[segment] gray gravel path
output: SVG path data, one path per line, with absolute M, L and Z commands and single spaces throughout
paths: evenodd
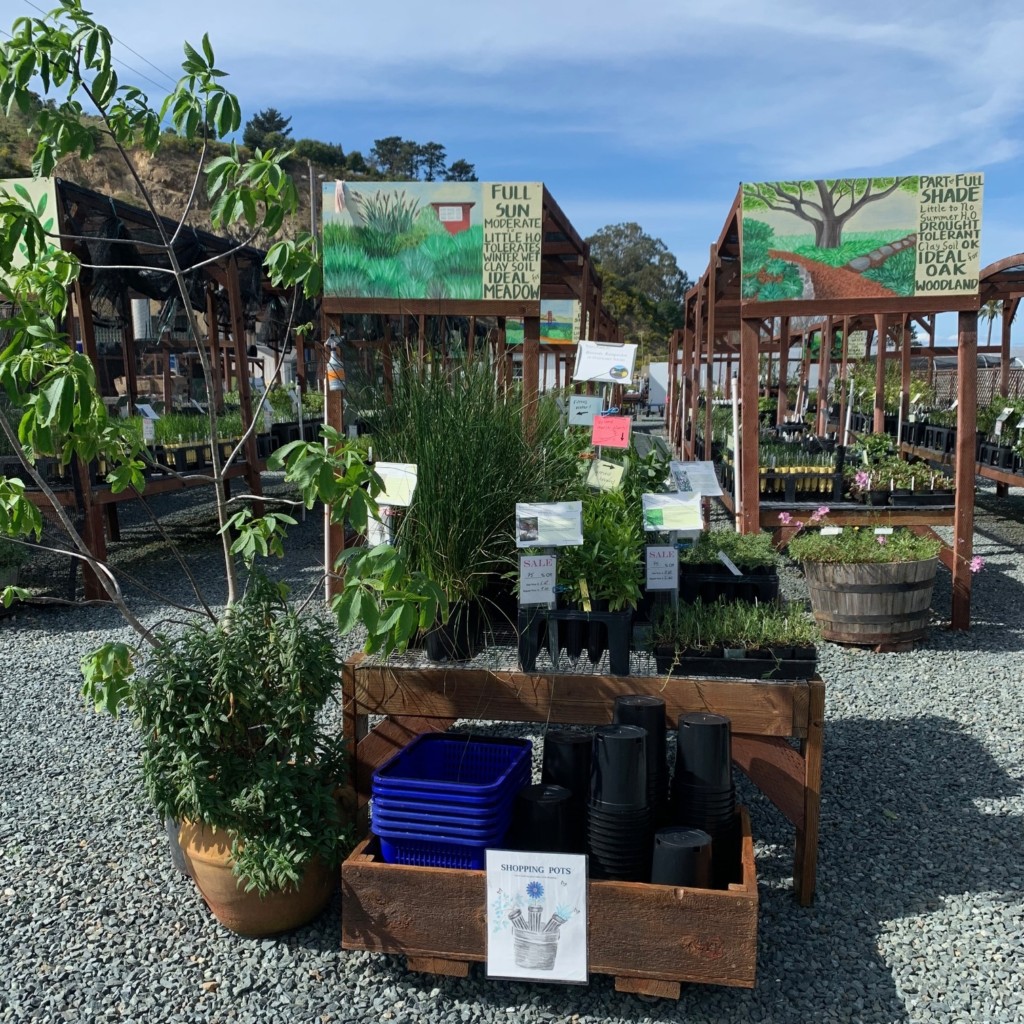
M 974 629 L 952 634 L 937 624 L 919 651 L 878 656 L 825 645 L 820 671 L 828 687 L 818 898 L 809 910 L 796 906 L 791 889 L 792 832 L 779 814 L 745 785 L 742 796 L 752 809 L 761 899 L 758 981 L 755 991 L 689 986 L 678 1003 L 615 994 L 610 978 L 596 976 L 587 988 L 490 982 L 478 966 L 465 981 L 409 974 L 400 958 L 341 952 L 338 900 L 316 923 L 282 939 L 239 940 L 215 924 L 189 880 L 172 870 L 162 827 L 145 804 L 138 777 L 137 742 L 129 726 L 86 711 L 77 695 L 79 655 L 104 639 L 128 636 L 113 612 L 103 608 L 28 609 L 0 622 L 0 1021 L 156 1021 L 630 1022 L 1007 1022 L 1024 1021 L 1024 871 L 1022 867 L 1024 667 L 1024 496 L 1016 490 L 1005 500 L 984 492 L 979 499 L 976 545 L 988 564 L 975 581 Z M 117 557 L 169 596 L 185 596 L 167 559 L 142 525 L 127 528 Z M 203 577 L 216 583 L 217 548 L 206 540 L 210 509 L 191 512 L 171 498 L 167 503 Z M 315 583 L 321 519 L 313 515 L 295 534 L 284 573 L 307 586 Z M 942 570 L 934 603 L 938 619 L 949 616 L 949 575 Z M 784 571 L 784 589 L 792 598 L 804 595 L 798 571 Z M 145 615 L 155 621 L 162 609 L 149 602 Z

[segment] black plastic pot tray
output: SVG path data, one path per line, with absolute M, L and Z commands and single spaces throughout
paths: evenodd
M 538 653 L 548 642 L 550 624 L 558 623 L 558 654 L 564 649 L 570 658 L 577 659 L 585 648 L 592 663 L 597 664 L 607 649 L 609 660 L 609 673 L 616 675 L 630 675 L 630 654 L 633 614 L 631 610 L 611 612 L 526 607 L 519 610 L 518 623 L 518 650 L 521 669 L 526 672 L 534 672 Z
M 766 678 L 792 680 L 813 678 L 817 667 L 817 656 L 809 657 L 802 651 L 799 656 L 766 657 L 760 652 L 750 652 L 744 657 L 726 657 L 685 653 L 676 658 L 671 648 L 656 648 L 653 653 L 658 673 L 701 678 L 708 676 L 717 676 L 750 679 Z

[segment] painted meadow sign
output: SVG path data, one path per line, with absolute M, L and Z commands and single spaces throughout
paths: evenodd
M 805 300 L 831 306 L 849 300 L 978 295 L 983 174 L 982 173 L 855 179 L 828 179 L 742 184 L 742 304 Z
M 325 293 L 326 297 L 398 299 L 539 301 L 543 191 L 541 183 L 431 182 L 334 182 L 323 185 L 323 245 Z

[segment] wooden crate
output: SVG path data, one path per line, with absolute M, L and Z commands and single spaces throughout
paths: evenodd
M 725 890 L 695 889 L 616 881 L 590 881 L 588 897 L 588 965 L 591 973 L 613 975 L 616 990 L 677 999 L 683 982 L 753 988 L 755 983 L 758 915 L 758 895 L 750 822 L 745 808 L 739 808 L 741 880 Z M 381 860 L 379 842 L 372 836 L 360 843 L 342 866 L 342 948 L 406 955 L 409 969 L 465 977 L 472 963 L 486 960 L 485 872 L 386 864 Z

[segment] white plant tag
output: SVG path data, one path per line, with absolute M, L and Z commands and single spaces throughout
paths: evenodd
M 833 526 L 825 526 L 820 529 L 820 534 L 824 536 L 835 536 L 840 535 L 843 531 L 843 527 Z
M 742 576 L 743 574 L 728 556 L 721 550 L 718 553 L 718 558 L 734 576 Z
M 144 443 L 148 445 L 155 442 L 155 421 L 147 417 L 142 420 L 143 435 Z
M 893 527 L 876 527 L 874 530 L 874 534 L 877 536 L 883 535 L 887 536 L 893 534 Z

